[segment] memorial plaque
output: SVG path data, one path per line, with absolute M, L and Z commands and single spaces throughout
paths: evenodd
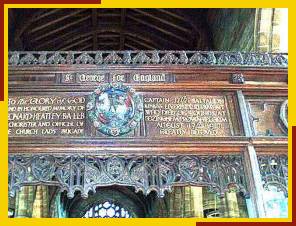
M 9 136 L 30 136 L 34 137 L 43 136 L 84 136 L 85 120 L 85 98 L 81 96 L 30 96 L 16 97 L 14 96 L 9 98 L 8 103 L 9 103 L 8 122 L 8 132 Z
M 13 137 L 17 136 L 34 137 L 54 136 L 77 137 L 115 137 L 115 136 L 128 138 L 141 136 L 148 137 L 221 137 L 240 135 L 235 132 L 237 125 L 233 125 L 236 118 L 234 111 L 235 106 L 231 95 L 226 95 L 191 93 L 166 93 L 162 92 L 152 93 L 142 93 L 139 97 L 138 106 L 134 99 L 125 99 L 125 96 L 130 93 L 127 88 L 127 94 L 118 88 L 113 88 L 114 92 L 102 88 L 104 92 L 96 90 L 92 95 L 94 101 L 92 105 L 96 107 L 90 108 L 90 98 L 89 94 L 77 96 L 63 94 L 60 96 L 25 96 L 19 97 L 13 96 L 9 98 L 9 136 Z M 139 114 L 139 125 L 133 117 L 137 110 L 143 108 L 143 116 Z M 132 130 L 132 125 L 141 133 L 128 133 Z M 114 134 L 114 128 L 118 131 L 128 131 Z M 100 98 L 102 97 L 108 94 L 108 98 Z M 98 132 L 93 133 L 94 129 Z M 126 133 L 127 137 L 122 135 Z M 96 122 L 100 119 L 100 123 Z M 87 117 L 90 115 L 94 117 Z
M 147 127 L 148 135 L 151 135 L 165 137 L 183 137 L 232 136 L 232 131 L 231 120 L 226 98 L 225 96 L 197 95 L 173 95 L 169 96 L 163 93 L 157 96 L 145 97 L 144 100 L 144 106 L 145 120 Z

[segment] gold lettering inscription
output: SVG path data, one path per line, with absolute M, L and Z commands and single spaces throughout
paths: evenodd
M 163 74 L 134 74 L 132 77 L 132 79 L 136 82 L 155 83 L 160 82 L 166 82 L 167 78 L 166 80 L 166 74 L 161 73 Z
M 230 128 L 226 103 L 223 96 L 213 96 L 191 95 L 183 95 L 185 96 L 167 97 L 144 97 L 145 120 L 148 128 L 154 136 L 174 136 L 189 137 L 212 136 L 230 136 Z
M 42 97 L 36 96 L 28 96 L 26 97 L 10 97 L 8 101 L 9 107 L 8 119 L 9 135 L 12 136 L 51 136 L 55 135 L 68 136 L 78 136 L 84 135 L 85 107 L 85 98 L 72 96 L 67 97 L 43 96 Z

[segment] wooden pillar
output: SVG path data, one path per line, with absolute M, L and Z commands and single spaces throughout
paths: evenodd
M 256 218 L 262 218 L 266 217 L 265 212 L 263 196 L 263 189 L 261 175 L 255 148 L 251 144 L 249 144 L 244 152 L 245 167 L 249 192 L 250 192 L 250 198 L 251 202 L 248 203 L 248 213 Z M 253 136 L 247 106 L 244 96 L 241 90 L 237 91 L 237 96 L 241 114 L 243 125 L 245 136 L 250 138 Z
M 262 181 L 260 171 L 259 165 L 255 149 L 253 145 L 249 145 L 244 153 L 245 160 L 246 170 L 248 181 L 251 202 L 255 211 L 255 217 L 261 218 L 265 218 L 266 217 L 264 204 L 264 200 L 263 196 L 264 190 L 262 185 Z

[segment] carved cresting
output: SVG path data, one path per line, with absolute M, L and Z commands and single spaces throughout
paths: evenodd
M 56 52 L 9 52 L 9 65 L 40 65 L 81 64 L 110 65 L 120 64 L 131 65 L 151 65 L 155 64 L 170 65 L 174 64 L 179 65 L 207 65 L 230 66 L 254 66 L 277 67 L 287 67 L 288 63 L 288 58 L 287 54 L 277 53 L 257 53 L 235 52 L 207 51 L 159 51 L 156 50 L 152 51 L 105 51 L 81 52 L 77 51 L 63 52 L 64 51 Z
M 151 156 L 138 156 L 110 155 L 94 156 L 60 155 L 9 155 L 9 195 L 14 196 L 16 191 L 20 189 L 20 186 L 42 184 L 59 186 L 62 190 L 68 191 L 67 196 L 70 198 L 74 197 L 74 191 L 81 191 L 83 197 L 87 197 L 89 191 L 95 191 L 96 187 L 112 185 L 118 185 L 131 186 L 135 188 L 136 192 L 141 191 L 147 195 L 152 191 L 156 191 L 159 197 L 163 197 L 166 190 L 170 191 L 172 186 L 177 185 L 189 185 L 206 186 L 219 195 L 223 195 L 227 191 L 234 188 L 246 195 L 247 195 L 246 181 L 242 156 L 238 155 L 202 156 L 191 155 L 175 156 L 168 155 L 164 156 L 159 155 Z

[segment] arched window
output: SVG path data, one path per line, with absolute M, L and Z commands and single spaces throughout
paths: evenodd
M 94 205 L 88 210 L 86 212 L 83 217 L 84 218 L 131 218 L 131 215 L 128 210 L 118 204 L 108 201 L 104 201 L 106 202 L 101 202 Z
M 74 218 L 142 218 L 146 217 L 148 213 L 146 204 L 148 199 L 142 194 L 136 193 L 130 188 L 122 186 L 111 186 L 107 187 L 102 187 L 97 189 L 95 193 L 89 194 L 88 198 L 82 198 L 79 192 L 73 199 L 68 199 L 66 193 L 63 194 L 62 199 L 62 205 L 64 210 L 67 217 Z

